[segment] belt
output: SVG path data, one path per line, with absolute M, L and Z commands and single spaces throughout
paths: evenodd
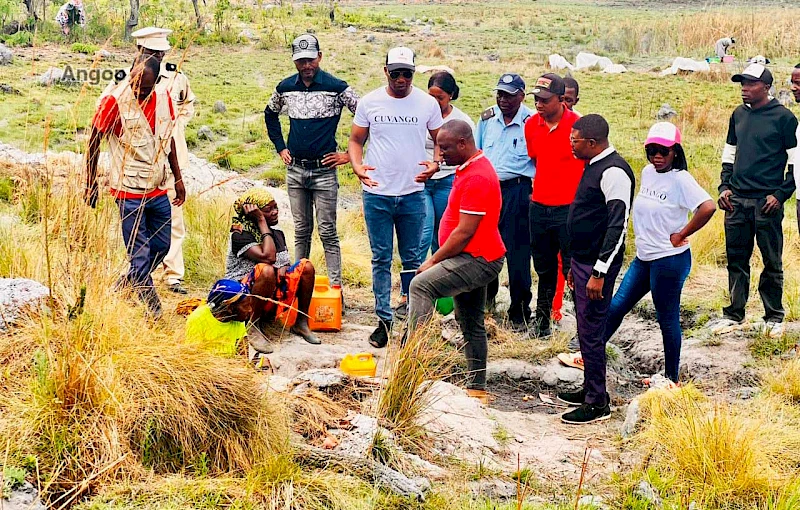
M 306 169 L 312 169 L 329 168 L 329 166 L 322 163 L 322 159 L 302 159 L 292 158 L 292 165 L 300 167 Z
M 524 176 L 514 178 L 500 181 L 501 188 L 507 187 L 519 184 L 527 183 L 531 183 L 532 179 L 528 177 Z

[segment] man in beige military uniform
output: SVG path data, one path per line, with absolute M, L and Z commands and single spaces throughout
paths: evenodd
M 166 92 L 171 97 L 176 116 L 173 133 L 178 160 L 181 170 L 186 171 L 189 165 L 189 155 L 185 137 L 185 129 L 194 115 L 194 105 L 195 97 L 190 87 L 188 78 L 171 63 L 163 62 L 164 54 L 172 48 L 166 38 L 173 30 L 154 27 L 146 27 L 130 34 L 135 40 L 139 52 L 134 63 L 147 58 L 154 58 L 160 64 L 160 72 L 156 86 L 156 92 Z M 162 264 L 164 271 L 163 277 L 171 291 L 181 294 L 187 293 L 182 284 L 185 272 L 182 246 L 186 231 L 182 207 L 172 207 L 171 247 Z M 174 183 L 171 178 L 167 182 L 169 199 L 174 201 L 175 195 Z M 101 95 L 101 99 L 118 84 L 110 83 Z

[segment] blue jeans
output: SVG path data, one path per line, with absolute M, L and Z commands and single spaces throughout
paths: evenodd
M 363 191 L 363 201 L 365 218 L 372 254 L 372 268 L 373 292 L 376 300 L 375 311 L 379 318 L 389 322 L 394 318 L 391 306 L 391 267 L 393 252 L 393 235 L 396 231 L 398 242 L 398 249 L 404 270 L 417 269 L 421 264 L 420 240 L 424 218 L 424 197 L 422 191 L 400 196 L 384 196 Z
M 439 247 L 438 238 L 439 228 L 439 224 L 447 205 L 455 174 L 439 179 L 428 179 L 425 183 L 424 195 L 425 201 L 425 218 L 423 226 L 420 248 L 421 258 L 425 259 L 430 248 L 431 253 L 435 253 Z
M 160 265 L 169 250 L 171 241 L 171 204 L 166 194 L 158 197 L 146 199 L 118 199 L 117 204 L 121 215 L 122 231 L 130 266 L 127 276 L 128 283 L 134 287 L 152 289 L 153 283 L 150 273 Z
M 611 303 L 606 324 L 606 341 L 614 334 L 621 324 L 623 318 L 648 292 L 652 292 L 656 315 L 662 334 L 665 357 L 665 374 L 671 381 L 678 382 L 682 333 L 680 323 L 680 302 L 682 289 L 691 268 L 691 254 L 689 249 L 682 253 L 646 262 L 636 258 L 631 263 Z

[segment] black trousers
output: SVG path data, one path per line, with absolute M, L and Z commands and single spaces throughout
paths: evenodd
M 764 321 L 782 322 L 785 314 L 782 303 L 783 283 L 783 272 L 782 263 L 783 241 L 782 221 L 784 216 L 783 206 L 777 211 L 768 216 L 760 212 L 766 202 L 766 198 L 752 199 L 731 195 L 730 200 L 734 211 L 726 211 L 724 224 L 725 228 L 728 277 L 731 304 L 723 309 L 724 317 L 741 322 L 745 317 L 745 308 L 749 297 L 750 275 L 750 260 L 756 243 L 759 247 L 764 265 L 759 279 L 758 290 L 765 310 Z
M 536 309 L 536 319 L 550 321 L 552 306 L 557 284 L 558 262 L 558 255 L 560 251 L 562 258 L 562 271 L 565 278 L 570 269 L 571 253 L 569 248 L 570 242 L 568 227 L 569 205 L 563 206 L 547 206 L 532 201 L 529 208 L 530 240 L 534 268 L 538 278 L 538 285 Z

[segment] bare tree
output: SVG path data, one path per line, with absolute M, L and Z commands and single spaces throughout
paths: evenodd
M 129 0 L 131 10 L 130 15 L 126 22 L 124 29 L 124 39 L 127 41 L 131 39 L 131 33 L 138 24 L 139 18 L 139 0 Z
M 202 20 L 200 13 L 198 4 L 198 0 L 192 0 L 192 3 L 194 8 L 196 19 L 196 24 L 198 29 L 201 29 L 203 25 Z M 204 2 L 204 6 L 205 4 L 205 0 L 203 0 Z
M 37 21 L 40 19 L 37 12 L 37 5 L 35 0 L 22 0 L 26 8 L 28 17 Z

